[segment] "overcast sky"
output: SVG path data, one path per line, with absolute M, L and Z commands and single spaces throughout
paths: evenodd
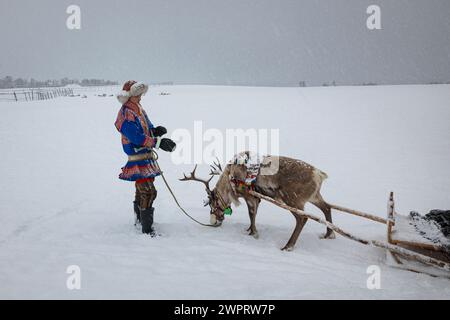
M 40 79 L 69 77 L 80 78 L 102 78 L 122 81 L 130 78 L 152 82 L 168 81 L 201 84 L 297 85 L 301 80 L 312 86 L 334 81 L 338 84 L 354 84 L 368 82 L 384 84 L 450 82 L 450 0 L 190 0 L 38 0 L 0 0 L 0 31 L 2 43 L 0 53 L 0 78 L 7 75 Z M 374 3 L 381 7 L 382 30 L 369 31 L 366 27 L 366 8 Z M 69 30 L 66 26 L 66 8 L 73 3 L 81 7 L 81 30 Z

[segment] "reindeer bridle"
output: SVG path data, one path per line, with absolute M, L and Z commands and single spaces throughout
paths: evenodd
M 226 215 L 231 215 L 232 209 L 226 203 L 221 195 L 217 190 L 213 190 L 211 193 L 211 197 L 209 202 L 209 206 L 210 206 L 212 212 L 214 212 L 218 209 L 219 209 Z

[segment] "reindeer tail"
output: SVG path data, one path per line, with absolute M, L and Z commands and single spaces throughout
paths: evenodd
M 316 169 L 316 171 L 321 180 L 323 181 L 328 178 L 328 175 L 324 172 L 318 169 Z

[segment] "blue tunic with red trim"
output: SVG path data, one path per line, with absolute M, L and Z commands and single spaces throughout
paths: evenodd
M 151 132 L 154 127 L 150 121 L 145 111 L 138 105 L 130 101 L 128 101 L 123 105 L 118 114 L 115 126 L 122 136 L 122 143 L 124 152 L 128 155 L 136 155 L 150 152 L 155 145 L 156 141 Z M 158 168 L 153 160 L 149 159 L 150 160 L 132 161 L 128 161 L 126 165 L 122 168 L 122 172 L 119 176 L 120 179 L 130 181 L 135 181 L 145 179 L 153 178 L 161 174 Z

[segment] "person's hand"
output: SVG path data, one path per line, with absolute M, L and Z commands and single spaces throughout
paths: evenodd
M 171 140 L 172 139 L 157 137 L 157 141 L 155 147 L 156 149 L 160 149 L 159 148 L 167 152 L 172 152 L 174 151 L 176 147 L 176 143 Z
M 157 126 L 156 128 L 153 128 L 153 135 L 156 137 L 160 137 L 167 133 L 167 129 L 165 127 L 161 126 Z

